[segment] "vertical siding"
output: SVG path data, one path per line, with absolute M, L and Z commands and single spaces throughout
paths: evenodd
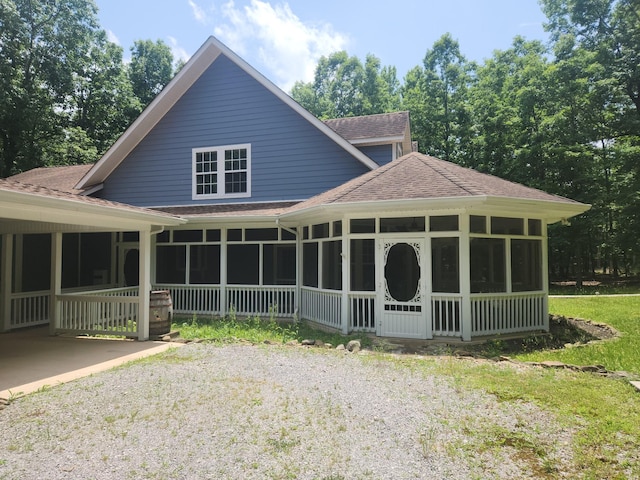
M 324 135 L 227 58 L 221 55 L 213 64 L 108 178 L 100 195 L 104 198 L 140 206 L 183 205 L 208 203 L 269 201 L 303 199 L 332 188 L 367 171 L 365 166 Z M 195 201 L 191 199 L 192 184 L 191 177 L 192 148 L 238 144 L 250 142 L 252 150 L 252 196 L 247 198 Z

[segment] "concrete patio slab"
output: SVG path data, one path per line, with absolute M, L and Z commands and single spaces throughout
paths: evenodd
M 90 337 L 50 336 L 48 326 L 0 334 L 0 398 L 6 399 L 18 395 L 29 394 L 45 386 L 52 386 L 109 369 L 127 362 L 162 352 L 168 349 L 182 346 L 182 344 L 156 341 L 140 342 L 132 340 L 108 339 L 99 339 Z

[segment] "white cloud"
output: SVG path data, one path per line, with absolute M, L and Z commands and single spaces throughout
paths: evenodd
M 174 60 L 175 61 L 181 60 L 185 61 L 185 62 L 189 60 L 190 56 L 185 49 L 179 46 L 177 39 L 171 36 L 168 36 L 169 46 L 171 49 Z
M 106 32 L 108 41 L 118 45 L 121 45 L 121 43 L 117 36 L 116 37 L 115 33 L 110 30 L 107 29 Z
M 209 23 L 209 19 L 207 14 L 203 8 L 199 6 L 196 2 L 192 0 L 188 0 L 188 4 L 189 4 L 192 10 L 194 18 L 200 23 L 205 24 Z
M 249 52 L 257 51 L 259 60 L 267 70 L 267 74 L 284 90 L 289 91 L 296 80 L 308 82 L 313 79 L 315 68 L 320 57 L 345 48 L 348 42 L 347 36 L 334 30 L 330 24 L 311 24 L 302 22 L 293 12 L 287 3 L 272 4 L 266 1 L 252 0 L 243 8 L 236 6 L 233 0 L 229 0 L 222 8 L 222 15 L 225 19 L 225 23 L 216 26 L 214 33 L 234 51 L 252 63 L 246 56 Z

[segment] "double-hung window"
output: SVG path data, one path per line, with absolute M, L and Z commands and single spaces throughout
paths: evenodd
M 221 198 L 232 198 L 249 197 L 251 193 L 251 148 L 250 144 L 215 147 L 196 148 L 192 150 L 193 176 L 192 199 Z

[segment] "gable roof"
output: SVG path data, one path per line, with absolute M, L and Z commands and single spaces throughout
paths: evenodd
M 404 139 L 406 131 L 409 125 L 409 111 L 378 114 L 354 117 L 348 117 L 326 120 L 323 122 L 337 133 L 354 144 L 381 140 L 381 139 L 398 141 Z
M 36 185 L 64 192 L 80 194 L 82 190 L 76 189 L 75 186 L 87 173 L 92 168 L 93 164 L 85 164 L 81 165 L 60 166 L 50 167 L 40 167 L 8 177 L 7 179 L 28 184 Z
M 485 203 L 490 199 L 504 200 L 508 203 L 518 202 L 544 204 L 549 204 L 550 208 L 547 214 L 558 211 L 561 219 L 585 212 L 590 206 L 562 197 L 460 166 L 456 164 L 419 153 L 413 152 L 373 171 L 367 173 L 333 189 L 302 202 L 288 209 L 284 216 L 292 216 L 299 212 L 307 212 L 314 209 L 336 207 L 343 205 L 353 208 L 356 204 L 369 205 L 376 202 L 384 202 L 391 207 L 398 203 L 409 205 L 427 201 L 434 202 L 476 199 Z
M 247 63 L 212 35 L 197 51 L 174 78 L 165 87 L 103 156 L 80 181 L 74 188 L 81 189 L 102 183 L 175 104 L 216 60 L 221 55 L 225 56 L 252 77 L 283 102 L 370 169 L 378 168 L 377 164 L 301 106 L 282 90 Z

